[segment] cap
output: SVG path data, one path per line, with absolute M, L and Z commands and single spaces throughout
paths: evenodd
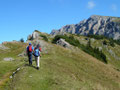
M 32 45 L 30 42 L 29 45 Z

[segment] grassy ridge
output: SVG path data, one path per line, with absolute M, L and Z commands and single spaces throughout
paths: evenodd
M 37 70 L 33 67 L 25 66 L 15 77 L 12 84 L 12 90 L 72 90 L 70 89 L 77 90 L 83 89 L 86 90 L 94 90 L 98 89 L 105 90 L 119 90 L 120 88 L 119 81 L 120 83 L 120 73 L 115 70 L 111 67 L 104 64 L 100 62 L 91 56 L 78 49 L 74 49 L 73 51 L 66 49 L 56 45 L 53 45 L 53 48 L 50 48 L 50 52 L 49 52 L 43 56 L 42 55 L 41 62 L 41 68 L 39 71 Z M 34 61 L 34 64 L 32 65 L 36 66 Z
M 12 51 L 3 52 L 6 54 L 1 54 L 1 66 L 3 72 L 3 76 L 1 73 L 1 78 L 2 80 L 5 76 L 6 77 L 8 78 L 4 80 L 4 82 L 8 81 L 9 73 L 6 73 L 14 69 L 21 64 L 25 64 L 20 71 L 20 72 L 17 73 L 12 81 L 9 86 L 6 86 L 0 90 L 49 90 L 98 90 L 119 90 L 120 88 L 120 74 L 119 70 L 114 69 L 114 65 L 118 67 L 120 67 L 120 62 L 117 60 L 110 60 L 108 61 L 112 63 L 105 64 L 88 54 L 84 52 L 80 49 L 76 47 L 75 47 L 71 50 L 58 46 L 47 41 L 48 45 L 43 44 L 46 51 L 48 52 L 42 56 L 41 61 L 41 67 L 39 71 L 35 68 L 37 63 L 33 62 L 33 67 L 29 67 L 27 64 L 29 63 L 21 61 L 22 58 L 18 58 L 17 55 L 23 51 L 26 47 L 26 44 L 19 43 L 17 44 L 10 43 L 5 45 L 12 49 Z M 97 47 L 101 46 L 103 51 L 107 56 L 111 56 L 111 59 L 114 59 L 113 56 L 109 55 L 108 50 L 107 52 L 106 47 L 102 46 L 102 40 L 95 40 L 93 43 L 91 40 L 91 44 L 93 47 Z M 72 41 L 70 42 L 76 46 L 78 42 L 83 41 L 84 37 L 74 36 L 74 40 L 73 41 L 73 37 L 70 37 Z M 16 59 L 14 60 L 16 61 L 9 63 L 11 62 L 6 62 L 2 61 L 3 59 L 6 55 L 11 56 Z M 119 54 L 119 50 L 118 49 L 120 46 L 115 44 L 115 47 L 108 46 L 108 49 L 112 49 L 114 51 Z M 7 66 L 7 69 L 3 68 Z M 4 83 L 4 85 L 8 84 Z M 7 70 L 8 68 L 8 71 L 4 71 Z M 18 47 L 18 48 L 15 47 L 19 46 Z M 48 40 L 49 41 L 49 37 Z
M 96 34 L 94 38 L 94 35 L 91 37 L 82 36 L 78 35 L 80 36 L 76 35 L 78 36 L 74 35 L 74 37 L 78 39 L 80 43 L 83 43 L 81 44 L 87 45 L 88 40 L 90 39 L 91 41 L 91 46 L 94 48 L 100 48 L 102 51 L 106 56 L 107 62 L 112 65 L 113 65 L 114 68 L 120 69 L 120 62 L 119 57 L 120 59 L 120 55 L 119 52 L 120 54 L 120 49 L 117 48 L 120 48 L 120 45 L 114 42 L 113 41 L 111 45 L 111 40 L 107 38 L 104 38 L 104 36 L 102 36 L 103 38 L 102 40 L 101 36 L 98 36 L 97 34 L 97 36 L 99 39 L 96 38 Z

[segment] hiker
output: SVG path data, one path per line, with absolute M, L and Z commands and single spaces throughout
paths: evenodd
M 40 66 L 40 64 L 39 66 L 40 62 L 41 52 L 41 46 L 39 44 L 35 47 L 34 52 L 34 54 L 37 67 L 38 71 Z
M 26 50 L 28 57 L 29 61 L 29 65 L 32 65 L 32 56 L 34 48 L 30 42 L 28 47 L 27 48 L 27 52 Z

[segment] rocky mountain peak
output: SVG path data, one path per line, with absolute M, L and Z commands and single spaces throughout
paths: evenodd
M 75 24 L 69 25 L 67 25 L 58 30 L 53 30 L 51 33 L 51 35 L 54 35 L 68 33 L 75 34 L 86 35 L 90 34 L 99 35 L 103 35 L 107 37 L 109 37 L 115 39 L 120 39 L 120 24 L 117 23 L 120 21 L 120 18 L 119 17 L 103 16 L 97 15 L 93 15 L 86 20 L 84 20 L 79 23 L 74 25 Z M 114 21 L 118 20 L 117 21 L 117 22 Z

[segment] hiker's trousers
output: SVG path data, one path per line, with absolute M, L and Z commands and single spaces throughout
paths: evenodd
M 29 53 L 28 55 L 29 61 L 29 65 L 32 65 L 32 53 Z
M 40 67 L 40 56 L 36 57 L 35 58 L 37 67 Z

